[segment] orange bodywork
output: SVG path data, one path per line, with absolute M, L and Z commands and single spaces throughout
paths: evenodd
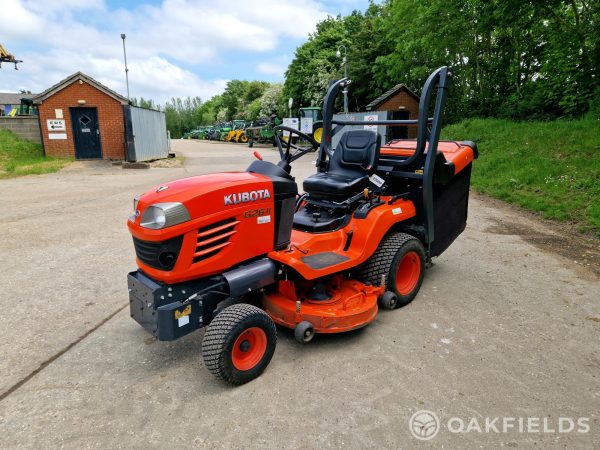
M 308 321 L 313 325 L 316 333 L 334 333 L 352 330 L 365 326 L 375 319 L 378 311 L 377 298 L 384 293 L 384 286 L 369 286 L 352 279 L 344 278 L 340 273 L 358 266 L 366 261 L 375 251 L 384 236 L 395 223 L 409 219 L 415 215 L 415 207 L 411 201 L 401 200 L 389 205 L 390 197 L 381 197 L 386 202 L 374 208 L 363 220 L 354 218 L 342 229 L 326 233 L 309 233 L 296 230 L 292 231 L 291 244 L 288 249 L 269 253 L 269 258 L 278 261 L 295 270 L 307 281 L 296 284 L 290 281 L 280 281 L 276 291 L 267 293 L 263 300 L 264 309 L 278 325 L 294 328 L 301 321 Z M 332 252 L 347 259 L 339 263 L 320 269 L 316 269 L 303 262 L 302 258 Z M 306 291 L 314 284 L 309 281 L 320 279 L 328 276 L 333 276 L 328 283 L 327 291 L 329 295 L 329 300 L 312 300 L 307 298 Z M 348 246 L 349 235 L 352 240 Z
M 355 280 L 346 278 L 340 274 L 365 262 L 375 251 L 384 236 L 394 224 L 415 217 L 415 207 L 411 201 L 398 199 L 390 206 L 391 197 L 381 197 L 382 203 L 372 208 L 365 218 L 352 218 L 346 226 L 336 231 L 321 233 L 311 233 L 293 230 L 290 244 L 285 250 L 274 251 L 274 228 L 275 222 L 274 193 L 271 179 L 262 175 L 242 172 L 198 176 L 169 183 L 165 186 L 157 186 L 138 200 L 136 216 L 128 222 L 129 231 L 137 239 L 148 242 L 163 241 L 183 236 L 180 253 L 172 270 L 162 270 L 149 266 L 138 258 L 136 262 L 142 271 L 155 280 L 173 284 L 223 273 L 242 262 L 263 255 L 288 267 L 304 279 L 297 279 L 295 284 L 290 281 L 282 281 L 266 290 L 264 308 L 277 324 L 293 328 L 301 321 L 310 321 L 317 333 L 333 333 L 355 329 L 366 325 L 375 319 L 378 310 L 377 299 L 385 291 L 383 287 L 365 285 Z M 186 207 L 192 219 L 181 224 L 157 230 L 141 227 L 140 220 L 149 205 L 179 201 Z M 335 253 L 342 261 L 319 269 L 306 264 L 301 258 Z M 252 191 L 266 192 L 268 198 L 224 205 L 224 197 Z M 329 299 L 322 301 L 311 300 L 307 295 L 316 280 L 327 278 Z M 296 300 L 301 300 L 298 311 Z
M 446 160 L 454 164 L 455 174 L 459 173 L 462 169 L 472 162 L 474 158 L 474 153 L 472 148 L 467 145 L 452 141 L 440 141 L 438 144 L 438 152 L 442 152 Z M 397 156 L 408 157 L 412 155 L 416 148 L 417 140 L 395 140 L 381 147 L 380 152 L 381 156 Z
M 168 189 L 158 192 L 158 185 L 139 199 L 137 208 L 140 213 L 133 221 L 128 221 L 129 230 L 134 237 L 144 241 L 163 241 L 183 235 L 183 241 L 177 262 L 171 271 L 157 269 L 144 264 L 138 257 L 137 262 L 139 268 L 153 279 L 171 284 L 209 276 L 221 273 L 242 262 L 273 250 L 274 246 L 274 216 L 273 187 L 270 178 L 258 174 L 242 172 L 234 172 L 198 176 L 167 183 Z M 140 219 L 148 205 L 162 202 L 181 202 L 186 206 L 192 220 L 170 227 L 158 230 L 149 229 L 140 226 Z M 252 191 L 268 191 L 267 199 L 224 206 L 224 196 Z M 258 220 L 257 215 L 248 215 L 249 211 L 260 211 L 263 217 L 270 216 L 269 220 Z M 229 220 L 226 224 L 212 227 L 206 231 L 201 229 Z
M 375 207 L 364 220 L 354 218 L 344 227 L 336 231 L 325 233 L 310 233 L 296 230 L 292 230 L 291 244 L 288 249 L 270 252 L 268 256 L 272 259 L 293 268 L 305 279 L 312 280 L 356 267 L 366 261 L 375 251 L 383 237 L 394 224 L 414 217 L 416 213 L 413 202 L 405 200 L 399 200 L 390 205 L 386 204 L 390 197 L 381 197 L 386 203 Z M 349 259 L 322 269 L 313 269 L 302 261 L 303 257 L 320 254 L 326 252 L 333 252 Z M 353 237 L 350 244 L 345 251 L 350 233 Z
M 375 319 L 378 311 L 377 299 L 384 292 L 384 288 L 379 286 L 368 286 L 351 279 L 346 279 L 339 275 L 334 277 L 327 289 L 330 294 L 330 298 L 326 300 L 308 300 L 292 281 L 280 281 L 276 292 L 268 293 L 263 300 L 265 310 L 277 324 L 293 329 L 299 322 L 306 321 L 311 323 L 317 333 L 334 333 L 348 331 L 365 326 Z

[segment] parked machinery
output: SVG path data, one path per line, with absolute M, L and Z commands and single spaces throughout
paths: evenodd
M 298 115 L 300 120 L 300 129 L 302 129 L 302 121 L 310 120 L 312 124 L 311 129 L 311 134 L 307 133 L 318 143 L 322 142 L 321 141 L 323 129 L 323 118 L 322 109 L 319 107 L 304 107 L 299 109 Z
M 218 130 L 219 133 L 218 140 L 222 141 L 226 141 L 226 139 L 233 127 L 232 122 L 224 122 L 219 125 Z
M 246 127 L 246 120 L 236 119 L 233 122 L 232 130 L 230 131 L 224 141 L 231 142 L 241 142 L 245 143 L 249 140 L 246 136 L 244 131 Z
M 249 140 L 249 146 L 252 146 L 254 142 L 265 143 L 269 143 L 276 146 L 275 141 L 273 127 L 281 125 L 282 121 L 279 117 L 274 114 L 269 118 L 260 118 L 252 122 L 250 126 L 246 128 L 245 132 Z

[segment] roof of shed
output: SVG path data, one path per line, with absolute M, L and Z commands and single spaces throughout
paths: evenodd
M 398 84 L 374 100 L 365 107 L 368 111 L 376 108 L 387 100 L 401 91 L 404 91 L 412 97 L 419 103 L 419 96 L 417 95 L 404 84 L 402 83 Z
M 0 105 L 16 105 L 21 103 L 21 98 L 26 98 L 30 99 L 36 96 L 38 94 L 15 93 L 0 93 Z
M 80 80 L 87 83 L 92 86 L 125 105 L 129 103 L 126 98 L 97 81 L 91 77 L 79 71 L 61 81 L 51 87 L 38 95 L 34 97 L 34 103 L 39 104 L 44 100 L 65 88 L 75 82 Z

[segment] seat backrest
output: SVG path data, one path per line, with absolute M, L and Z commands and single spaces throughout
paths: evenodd
M 372 174 L 376 170 L 379 157 L 381 142 L 381 138 L 379 134 L 375 132 L 367 130 L 351 130 L 344 132 L 330 160 L 327 172 L 333 174 L 338 173 L 345 176 Z

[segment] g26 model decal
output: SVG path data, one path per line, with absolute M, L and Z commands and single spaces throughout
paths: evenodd
M 244 218 L 248 218 L 265 216 L 270 214 L 271 210 L 271 208 L 262 208 L 258 209 L 251 210 L 244 212 Z
M 251 202 L 259 200 L 270 199 L 271 197 L 270 192 L 266 189 L 262 190 L 258 190 L 233 194 L 228 195 L 224 196 L 224 206 L 234 205 L 247 202 Z

